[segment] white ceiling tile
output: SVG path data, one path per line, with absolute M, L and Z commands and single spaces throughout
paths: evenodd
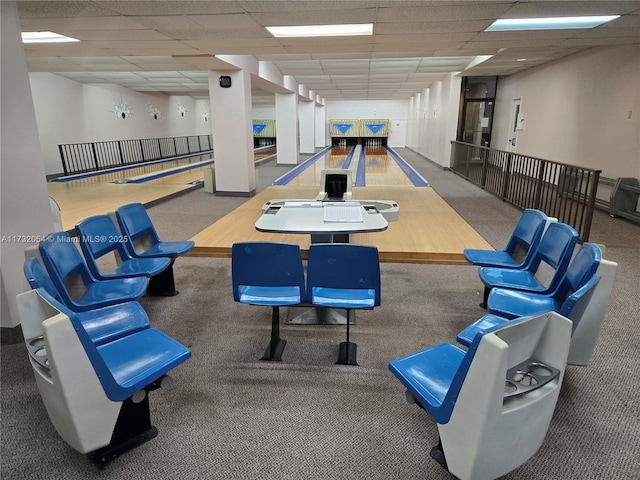
M 383 22 L 422 22 L 483 20 L 497 18 L 501 16 L 510 9 L 510 4 L 477 2 L 474 4 L 464 4 L 440 6 L 407 7 L 401 8 L 392 7 L 378 9 L 378 21 Z
M 47 30 L 66 35 L 73 36 L 72 31 L 101 30 L 130 30 L 145 29 L 141 24 L 127 17 L 117 16 L 104 16 L 100 17 L 85 17 L 53 18 L 21 19 L 22 30 L 26 31 L 30 29 L 40 30 Z
M 640 1 L 505 0 L 294 0 L 177 1 L 19 1 L 18 6 L 23 30 L 50 30 L 78 38 L 82 42 L 65 45 L 25 45 L 29 71 L 58 72 L 80 82 L 117 83 L 139 91 L 170 92 L 202 97 L 208 94 L 208 71 L 235 68 L 214 55 L 227 54 L 252 55 L 261 61 L 271 61 L 285 75 L 290 75 L 320 96 L 327 99 L 408 98 L 452 72 L 463 71 L 477 55 L 495 55 L 491 59 L 465 71 L 465 75 L 504 75 L 530 68 L 594 46 L 640 43 Z M 621 14 L 620 18 L 595 29 L 540 32 L 488 33 L 483 30 L 498 17 L 563 15 L 568 14 Z M 357 23 L 374 22 L 374 36 L 315 39 L 276 39 L 265 30 L 266 25 L 312 25 L 326 23 Z M 273 94 L 264 93 L 279 88 L 263 80 L 255 82 L 257 92 L 273 104 Z M 527 58 L 526 62 L 516 62 L 516 58 Z

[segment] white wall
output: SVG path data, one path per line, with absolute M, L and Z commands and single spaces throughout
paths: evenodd
M 0 325 L 10 331 L 15 340 L 14 327 L 20 323 L 15 296 L 29 289 L 22 270 L 25 247 L 37 244 L 40 238 L 53 230 L 53 224 L 40 145 L 38 141 L 38 131 L 28 76 L 26 60 L 20 34 L 18 11 L 16 2 L 0 2 L 2 68 L 0 70 L 0 88 L 1 117 L 0 168 L 2 173 L 0 177 L 0 229 L 2 237 L 0 252 L 0 300 L 3 304 Z
M 372 100 L 334 101 L 328 100 L 325 102 L 326 116 L 326 126 L 325 131 L 327 135 L 326 144 L 330 145 L 329 128 L 329 124 L 331 120 L 338 119 L 390 119 L 390 130 L 388 140 L 388 145 L 392 147 L 404 147 L 406 144 L 408 107 L 409 103 L 408 100 Z
M 201 135 L 211 135 L 210 119 L 204 122 L 202 114 L 211 108 L 208 99 L 195 99 L 191 97 L 138 92 L 113 84 L 84 84 L 50 73 L 30 73 L 29 75 L 46 172 L 47 175 L 58 174 L 63 171 L 58 148 L 59 144 L 174 136 Z M 128 105 L 132 115 L 124 119 L 116 114 L 116 104 Z M 184 107 L 184 116 L 180 114 L 179 106 Z
M 262 120 L 275 120 L 276 116 L 276 110 L 275 105 L 269 106 L 261 105 L 257 106 L 253 106 L 253 119 Z
M 451 141 L 456 139 L 456 129 L 459 106 L 459 97 L 461 78 L 451 74 L 444 81 L 436 82 L 416 94 L 408 104 L 408 108 L 411 124 L 411 136 L 407 140 L 407 146 L 436 163 L 444 167 L 449 167 L 450 161 Z
M 640 45 L 594 48 L 518 74 L 499 79 L 498 84 L 492 140 L 492 147 L 506 150 L 511 119 L 511 107 L 513 99 L 521 98 L 521 111 L 525 117 L 524 130 L 518 132 L 516 152 L 540 158 L 588 168 L 601 169 L 604 177 L 640 177 Z

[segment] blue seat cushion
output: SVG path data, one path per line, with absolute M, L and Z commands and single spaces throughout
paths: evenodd
M 269 306 L 294 305 L 301 303 L 301 294 L 299 286 L 239 286 L 239 301 L 246 304 Z
M 465 249 L 463 252 L 466 260 L 473 265 L 484 266 L 488 266 L 510 268 L 518 268 L 523 265 L 519 262 L 515 261 L 506 251 L 492 251 L 473 249 Z
M 191 355 L 190 351 L 180 343 L 158 330 L 150 328 L 123 337 L 97 347 L 97 351 L 108 372 L 96 371 L 99 377 L 108 398 L 114 401 L 122 401 L 153 382 L 181 363 L 188 359 Z M 95 368 L 97 363 L 92 359 Z
M 490 330 L 507 324 L 510 320 L 499 316 L 491 314 L 487 314 L 482 317 L 461 331 L 457 336 L 457 342 L 467 347 L 471 345 L 477 333 L 481 332 L 485 333 Z
M 180 256 L 191 250 L 195 244 L 193 241 L 163 241 L 156 244 L 148 250 L 144 252 L 136 252 L 137 256 L 146 258 L 171 257 L 171 258 Z
M 375 305 L 375 297 L 376 293 L 374 289 L 341 289 L 321 287 L 313 287 L 311 293 L 311 304 L 318 306 L 344 308 L 373 308 Z
M 89 284 L 83 296 L 78 300 L 74 302 L 76 310 L 84 311 L 92 309 L 139 299 L 145 292 L 149 278 L 142 276 L 128 278 L 105 280 Z
M 101 345 L 138 331 L 150 328 L 150 323 L 147 315 L 142 306 L 136 302 L 128 302 L 77 313 L 80 321 L 89 337 L 96 346 Z
M 513 319 L 518 317 L 544 313 L 550 311 L 559 311 L 560 307 L 553 297 L 527 292 L 498 288 L 492 290 L 488 298 L 488 309 L 490 313 L 509 319 Z
M 132 258 L 125 261 L 111 272 L 106 273 L 100 272 L 102 277 L 107 278 L 118 278 L 145 275 L 143 276 L 153 276 L 165 270 L 170 264 L 171 260 L 167 258 Z
M 490 288 L 497 287 L 506 288 L 510 288 L 529 291 L 536 291 L 541 292 L 546 290 L 546 287 L 539 282 L 533 274 L 526 270 L 518 270 L 487 267 L 481 267 L 479 270 L 479 275 L 482 282 Z
M 392 360 L 389 364 L 389 369 L 433 418 L 438 419 L 440 416 L 438 410 L 443 404 L 446 395 L 465 356 L 466 352 L 450 343 L 441 343 L 423 350 Z

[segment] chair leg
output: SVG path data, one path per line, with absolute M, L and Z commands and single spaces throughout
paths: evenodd
M 157 429 L 151 425 L 150 418 L 149 398 L 147 393 L 141 402 L 136 403 L 130 398 L 126 399 L 123 403 L 113 432 L 110 444 L 87 454 L 87 457 L 99 468 L 103 468 L 112 461 L 121 455 L 156 437 L 158 433 Z
M 149 281 L 146 293 L 151 296 L 174 296 L 179 293 L 175 288 L 175 283 L 174 279 L 173 266 L 175 259 L 172 259 L 170 264 L 166 269 L 150 278 Z
M 488 299 L 491 289 L 487 286 L 485 284 L 483 296 L 483 300 L 481 304 L 479 306 L 482 308 L 487 309 L 488 307 Z
M 341 343 L 339 347 L 339 353 L 338 360 L 335 364 L 345 365 L 349 365 L 358 366 L 357 359 L 357 344 L 350 342 L 350 316 L 351 310 L 347 309 L 346 319 L 347 318 L 346 324 L 347 328 L 346 335 L 346 341 Z
M 446 470 L 448 471 L 448 467 L 444 453 L 441 440 L 440 439 L 438 445 L 433 447 L 430 451 L 430 456 L 439 464 Z
M 279 306 L 272 306 L 272 320 L 271 339 L 263 356 L 260 360 L 273 361 L 281 361 L 282 357 L 282 354 L 286 344 L 286 340 L 280 338 L 279 333 L 279 322 L 280 324 Z

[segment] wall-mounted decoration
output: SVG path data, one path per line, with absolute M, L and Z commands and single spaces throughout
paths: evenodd
M 148 115 L 154 120 L 160 120 L 162 116 L 162 113 L 160 109 L 156 106 L 151 104 L 148 104 Z
M 330 133 L 331 137 L 359 137 L 359 120 L 355 119 L 331 119 L 330 122 Z
M 129 104 L 121 99 L 119 100 L 113 100 L 114 109 L 113 111 L 118 119 L 125 119 L 133 115 L 133 107 Z
M 389 126 L 390 122 L 389 119 L 361 119 L 360 122 L 360 136 L 369 138 L 374 137 L 387 137 L 389 134 Z
M 177 102 L 177 111 L 179 116 L 181 117 L 185 117 L 187 112 L 186 106 L 182 103 L 181 102 Z
M 204 122 L 208 122 L 209 118 L 210 112 L 206 111 L 201 114 L 202 119 Z
M 254 137 L 272 138 L 276 137 L 276 120 L 259 120 L 253 119 L 253 133 Z

